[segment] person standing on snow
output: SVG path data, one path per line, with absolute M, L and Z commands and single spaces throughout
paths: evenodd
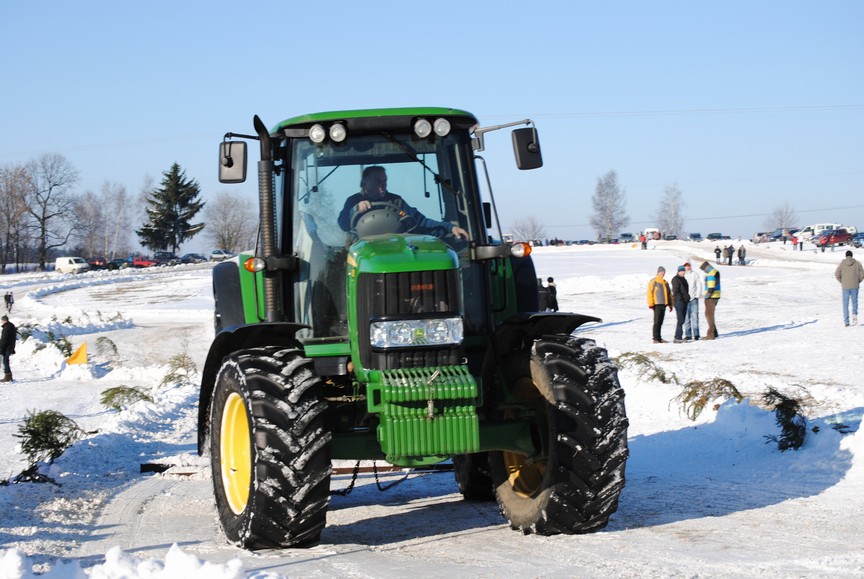
M 704 295 L 705 301 L 705 312 L 708 328 L 704 340 L 713 340 L 719 335 L 716 328 L 715 319 L 715 310 L 721 294 L 720 276 L 720 272 L 708 262 L 704 261 L 699 268 L 706 273 L 705 291 Z
M 14 304 L 14 298 L 12 292 L 7 292 L 4 296 L 5 305 L 7 310 L 7 313 L 11 313 L 13 304 Z
M 746 263 L 746 251 L 743 245 L 740 245 L 737 253 L 739 261 L 739 265 L 745 265 Z
M 703 274 L 698 270 L 693 270 L 691 264 L 688 262 L 684 264 L 685 272 L 685 278 L 688 284 L 690 298 L 688 303 L 687 312 L 684 322 L 683 331 L 685 340 L 700 340 L 699 319 L 699 300 L 703 297 L 704 289 L 704 285 Z
M 671 283 L 671 288 L 674 306 L 677 317 L 674 340 L 675 344 L 684 342 L 683 337 L 683 326 L 687 313 L 687 309 L 690 299 L 689 286 L 685 276 L 686 275 L 685 266 L 678 266 L 676 274 Z
M 857 325 L 858 301 L 858 295 L 861 281 L 864 281 L 864 268 L 861 263 L 853 258 L 853 254 L 851 250 L 847 250 L 845 254 L 845 258 L 838 266 L 835 271 L 835 278 L 841 283 L 842 293 L 844 324 L 848 327 L 850 325 L 849 312 L 849 302 L 852 302 L 852 325 Z
M 717 265 L 718 264 L 720 264 L 720 260 L 722 252 L 718 244 L 718 246 L 716 246 L 714 251 L 716 258 Z
M 4 375 L 2 382 L 11 382 L 13 379 L 10 366 L 10 356 L 15 353 L 15 342 L 17 338 L 17 331 L 15 326 L 9 320 L 8 316 L 4 315 L 0 319 L 2 322 L 2 332 L 0 332 L 0 356 L 2 356 Z
M 665 308 L 668 307 L 670 312 L 673 310 L 671 291 L 669 285 L 664 279 L 666 270 L 663 266 L 658 267 L 656 276 L 649 281 L 647 291 L 648 308 L 654 310 L 653 339 L 653 343 L 667 343 L 662 339 L 661 332 L 662 326 L 665 316 Z
M 557 287 L 554 281 L 554 277 L 547 277 L 547 300 L 546 309 L 556 312 L 559 310 L 557 299 Z

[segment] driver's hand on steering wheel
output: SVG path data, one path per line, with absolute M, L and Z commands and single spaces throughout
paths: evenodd
M 363 213 L 367 211 L 371 208 L 371 202 L 368 200 L 362 200 L 358 202 L 355 208 L 356 213 Z
M 452 235 L 457 239 L 461 238 L 467 240 L 469 239 L 468 232 L 464 229 L 458 226 L 454 225 L 451 230 Z

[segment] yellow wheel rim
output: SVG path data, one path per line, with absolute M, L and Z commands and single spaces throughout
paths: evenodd
M 504 451 L 503 454 L 504 465 L 507 470 L 509 483 L 514 492 L 526 498 L 534 496 L 541 488 L 546 469 L 546 462 L 528 462 L 526 455 Z
M 249 426 L 246 409 L 243 398 L 238 393 L 231 393 L 226 401 L 222 415 L 220 443 L 221 475 L 223 488 L 230 508 L 236 514 L 242 513 L 248 502 L 251 479 L 251 442 Z

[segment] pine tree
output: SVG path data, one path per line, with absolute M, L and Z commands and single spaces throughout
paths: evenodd
M 178 164 L 174 163 L 169 171 L 164 173 L 160 188 L 148 194 L 146 198 L 148 221 L 136 232 L 142 245 L 154 251 L 171 249 L 175 254 L 183 241 L 190 239 L 204 228 L 204 223 L 190 224 L 190 222 L 203 207 L 205 203 L 199 200 L 200 188 L 195 180 L 187 180 L 185 174 Z

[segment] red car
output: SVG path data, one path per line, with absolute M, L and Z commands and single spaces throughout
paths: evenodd
M 818 239 L 818 245 L 831 246 L 836 245 L 849 244 L 853 236 L 845 229 L 836 229 L 823 232 Z
M 132 266 L 138 268 L 150 267 L 157 265 L 157 262 L 145 256 L 134 256 L 132 262 Z

